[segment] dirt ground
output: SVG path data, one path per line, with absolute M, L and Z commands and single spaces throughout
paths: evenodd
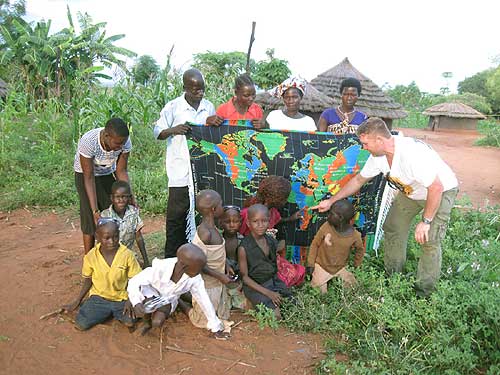
M 445 130 L 433 131 L 418 129 L 400 129 L 405 135 L 414 137 L 422 140 L 432 146 L 457 175 L 460 190 L 459 197 L 466 196 L 469 198 L 475 207 L 480 207 L 500 205 L 500 148 L 490 147 L 478 147 L 473 145 L 475 140 L 481 138 L 476 131 L 455 131 Z
M 4 271 L 0 273 L 0 374 L 154 374 L 312 374 L 314 365 L 324 356 L 321 337 L 312 335 L 300 335 L 283 330 L 262 330 L 247 316 L 237 313 L 233 319 L 238 325 L 233 331 L 231 341 L 217 341 L 209 337 L 206 331 L 192 327 L 184 316 L 178 315 L 175 321 L 169 321 L 164 334 L 161 354 L 158 331 L 140 338 L 116 322 L 100 325 L 84 333 L 76 331 L 66 317 L 56 316 L 40 321 L 39 317 L 72 300 L 79 290 L 82 249 L 76 214 L 65 212 L 61 213 L 23 209 L 12 212 L 0 212 L 0 254 Z M 405 134 L 420 138 L 432 145 L 451 166 L 458 175 L 462 193 L 470 197 L 474 205 L 484 207 L 487 200 L 490 204 L 500 204 L 500 149 L 471 146 L 478 135 L 474 133 L 431 132 L 422 130 L 404 129 Z M 146 220 L 147 232 L 163 231 L 163 219 Z M 169 350 L 166 346 L 200 354 L 198 356 Z
M 322 355 L 322 341 L 319 336 L 295 334 L 282 329 L 275 332 L 269 329 L 261 330 L 247 315 L 235 314 L 231 319 L 239 325 L 233 330 L 230 341 L 219 341 L 209 337 L 208 331 L 194 328 L 182 314 L 177 315 L 176 321 L 169 321 L 163 334 L 163 347 L 161 360 L 158 330 L 142 337 L 130 332 L 117 321 L 97 326 L 86 332 L 79 332 L 62 315 L 39 321 L 39 317 L 74 299 L 79 290 L 82 251 L 80 234 L 76 221 L 67 214 L 46 213 L 24 209 L 9 213 L 0 213 L 0 253 L 2 260 L 0 299 L 1 303 L 0 324 L 0 373 L 11 374 L 180 374 L 311 374 L 315 364 Z M 161 228 L 162 220 L 156 218 L 155 222 L 147 221 L 145 225 L 153 231 Z M 167 346 L 202 354 L 198 356 L 167 350 Z

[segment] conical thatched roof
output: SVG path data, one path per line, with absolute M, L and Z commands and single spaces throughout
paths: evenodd
M 471 107 L 465 104 L 458 102 L 448 102 L 444 103 L 438 104 L 428 108 L 423 112 L 424 115 L 433 116 L 444 116 L 458 118 L 485 119 L 486 118 L 483 114 Z
M 0 97 L 5 97 L 7 94 L 7 85 L 1 78 L 0 80 Z
M 355 107 L 370 117 L 376 116 L 388 119 L 395 119 L 407 117 L 407 113 L 403 110 L 401 105 L 393 101 L 393 99 L 383 93 L 379 87 L 355 68 L 346 57 L 342 62 L 329 70 L 319 75 L 311 81 L 311 84 L 321 92 L 327 95 L 333 99 L 336 105 L 341 104 L 341 96 L 339 90 L 342 79 L 352 77 L 357 79 L 361 82 L 362 90 Z
M 302 99 L 300 109 L 303 111 L 315 113 L 320 113 L 326 109 L 335 105 L 333 99 L 321 93 L 309 83 L 306 83 L 306 93 Z M 284 106 L 282 99 L 274 97 L 266 91 L 258 94 L 256 96 L 255 102 L 263 107 L 264 111 L 269 111 L 285 107 Z

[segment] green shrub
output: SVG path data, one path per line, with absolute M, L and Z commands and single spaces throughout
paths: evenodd
M 410 240 L 406 274 L 385 275 L 382 263 L 378 258 L 365 259 L 362 269 L 354 271 L 359 284 L 353 290 L 344 290 L 339 282 L 333 281 L 326 295 L 319 295 L 317 291 L 306 285 L 298 291 L 297 303 L 285 305 L 285 323 L 290 329 L 301 332 L 319 332 L 329 337 L 326 341 L 327 357 L 317 366 L 318 373 L 383 374 L 441 374 L 496 373 L 500 360 L 500 318 L 497 311 L 500 300 L 499 275 L 500 255 L 500 215 L 494 210 L 486 212 L 453 210 L 448 232 L 443 245 L 442 275 L 436 292 L 428 299 L 418 299 L 413 289 L 416 260 L 419 248 L 414 240 Z M 347 362 L 340 362 L 334 358 L 338 352 L 348 356 Z
M 478 131 L 485 136 L 484 137 L 476 141 L 475 145 L 484 146 L 489 146 L 500 147 L 500 124 L 498 121 L 490 120 L 482 120 L 484 121 L 479 121 L 478 126 Z

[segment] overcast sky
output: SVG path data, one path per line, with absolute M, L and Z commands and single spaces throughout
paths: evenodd
M 449 87 L 454 92 L 459 81 L 493 65 L 492 59 L 500 54 L 500 1 L 479 0 L 462 2 L 447 0 L 392 1 L 388 0 L 328 1 L 265 0 L 243 1 L 157 0 L 27 0 L 27 16 L 29 20 L 52 19 L 52 32 L 67 26 L 66 3 L 75 16 L 77 11 L 89 13 L 95 22 L 107 22 L 107 35 L 127 34 L 118 44 L 135 52 L 139 55 L 150 54 L 162 65 L 171 46 L 175 43 L 173 64 L 183 70 L 189 67 L 192 54 L 207 51 L 247 51 L 252 21 L 257 21 L 252 57 L 257 60 L 264 59 L 266 48 L 275 48 L 275 57 L 288 60 L 292 72 L 310 80 L 348 57 L 354 66 L 380 86 L 385 85 L 409 84 L 413 80 L 424 91 L 438 93 L 440 88 L 446 85 L 442 72 L 453 72 L 453 78 L 449 80 Z

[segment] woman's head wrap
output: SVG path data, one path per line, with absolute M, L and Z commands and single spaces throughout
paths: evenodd
M 301 92 L 303 97 L 305 95 L 306 87 L 306 81 L 302 78 L 298 76 L 288 78 L 279 85 L 268 92 L 275 97 L 281 98 L 286 91 L 290 88 L 295 88 Z

